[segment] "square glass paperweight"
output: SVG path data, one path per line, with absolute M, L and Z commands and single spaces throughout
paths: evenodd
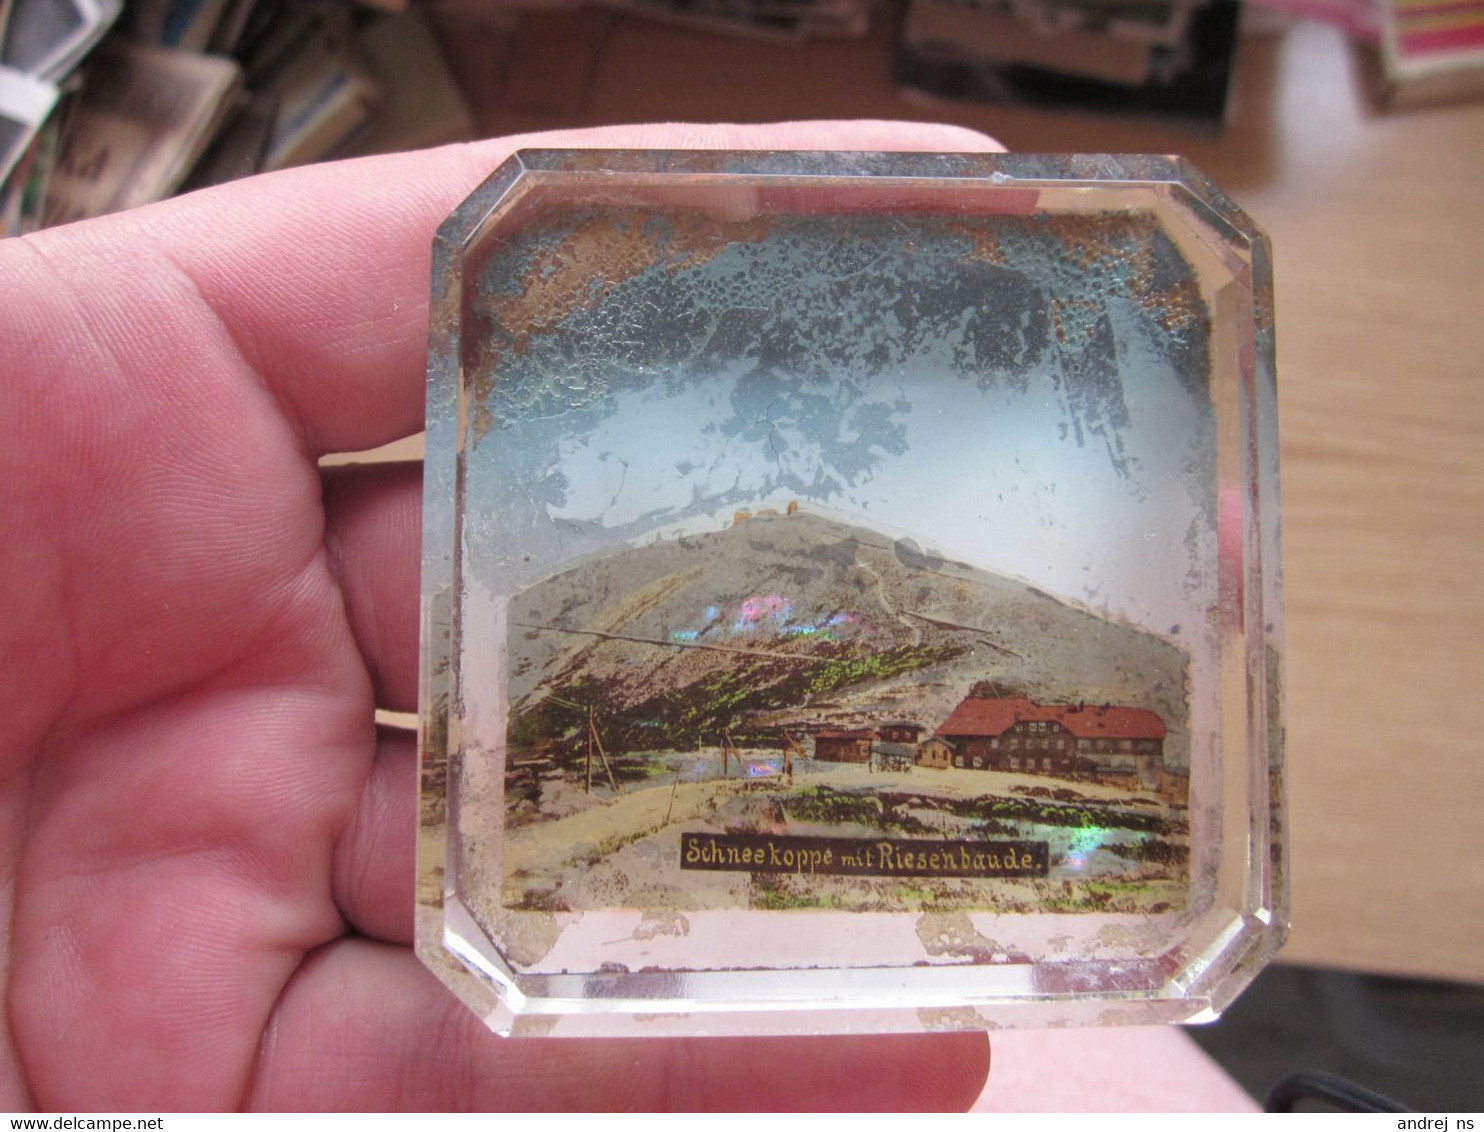
M 1266 237 L 1219 191 L 1182 160 L 1157 157 L 527 150 L 505 162 L 441 227 L 434 246 L 427 430 L 417 953 L 499 1033 L 692 1034 L 875 1031 L 1211 1019 L 1276 951 L 1286 930 L 1278 491 L 1270 261 Z

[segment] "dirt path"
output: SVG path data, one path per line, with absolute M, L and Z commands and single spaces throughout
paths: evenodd
M 681 783 L 677 789 L 673 782 L 623 794 L 566 818 L 528 823 L 508 833 L 505 843 L 507 877 L 512 871 L 547 868 L 613 839 L 648 835 L 664 827 L 667 811 L 672 825 L 691 820 L 713 800 L 752 786 L 750 781 L 739 779 L 715 779 Z
M 708 808 L 710 802 L 745 790 L 787 795 L 790 790 L 782 779 L 713 778 L 695 782 L 665 783 L 627 793 L 567 817 L 534 821 L 506 833 L 506 876 L 517 870 L 539 871 L 567 861 L 607 842 L 636 840 L 665 828 L 667 811 L 670 825 L 687 823 Z M 872 772 L 862 765 L 840 764 L 795 777 L 793 792 L 811 786 L 910 793 L 943 798 L 1022 797 L 1013 786 L 1073 785 L 1036 776 L 958 769 Z M 1132 796 L 1120 788 L 1078 783 L 1072 788 L 1095 803 L 1128 805 Z

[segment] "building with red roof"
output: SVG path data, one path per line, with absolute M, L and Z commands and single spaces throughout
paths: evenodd
M 1141 784 L 1152 786 L 1157 782 L 1167 730 L 1159 714 L 1146 708 L 1103 704 L 1043 705 L 1025 697 L 968 697 L 960 703 L 934 734 L 952 745 L 954 767 L 1066 775 L 1087 774 L 1136 777 Z

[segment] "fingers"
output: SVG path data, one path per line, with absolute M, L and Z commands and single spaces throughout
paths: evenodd
M 346 920 L 359 932 L 375 939 L 410 945 L 413 935 L 413 925 L 417 782 L 416 738 L 411 733 L 382 727 L 378 733 L 377 754 L 354 815 L 336 847 L 332 867 L 332 889 L 335 903 Z
M 974 1102 L 988 1073 L 988 1046 L 983 1034 L 894 1035 L 835 1038 L 565 1040 L 496 1038 L 403 949 L 347 939 L 315 955 L 288 986 L 268 1030 L 247 1104 L 262 1109 L 698 1111 L 964 1110 Z
M 376 706 L 395 711 L 415 711 L 417 698 L 420 567 L 421 464 L 413 463 L 347 466 L 324 471 L 325 546 L 344 598 L 349 623 L 372 680 Z
M 181 351 L 221 354 L 214 365 L 256 374 L 312 452 L 363 450 L 417 431 L 421 421 L 431 238 L 446 214 L 517 147 L 913 149 L 996 150 L 996 142 L 965 129 L 896 122 L 821 122 L 758 126 L 652 125 L 535 134 L 428 151 L 297 169 L 222 186 L 149 208 L 48 231 L 24 239 L 89 300 L 88 342 L 72 355 L 126 371 L 180 373 Z
M 237 1104 L 255 1062 L 262 1026 L 304 954 L 344 931 L 329 892 L 333 834 L 347 825 L 360 797 L 369 732 L 346 727 L 338 691 L 228 677 L 219 691 L 190 690 L 157 705 L 123 713 L 54 736 L 29 777 L 25 842 L 14 876 L 7 1014 L 36 1102 L 45 1107 L 202 1111 Z M 287 614 L 303 621 L 315 613 L 301 604 Z

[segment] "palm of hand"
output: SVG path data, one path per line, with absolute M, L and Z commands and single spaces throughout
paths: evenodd
M 417 469 L 357 470 L 325 480 L 315 462 L 320 452 L 370 447 L 418 429 L 427 247 L 433 224 L 499 160 L 498 148 L 475 148 L 288 175 L 0 247 L 0 416 L 16 437 L 1 447 L 0 676 L 11 718 L 0 741 L 8 1027 L 0 1042 L 0 1099 L 12 1106 L 176 1110 L 266 1107 L 746 1105 L 766 1102 L 757 1082 L 775 1085 L 771 1102 L 799 1106 L 966 1104 L 983 1078 L 983 1039 L 955 1038 L 749 1043 L 501 1043 L 418 968 L 410 953 L 414 771 L 409 743 L 374 729 L 374 706 L 408 710 L 416 697 Z M 865 130 L 834 143 L 885 144 Z

